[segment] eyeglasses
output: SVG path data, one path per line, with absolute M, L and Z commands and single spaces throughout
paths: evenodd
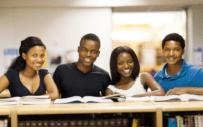
M 85 53 L 87 53 L 90 51 L 86 48 L 82 47 L 80 50 Z M 90 53 L 93 55 L 97 54 L 98 50 L 91 50 Z

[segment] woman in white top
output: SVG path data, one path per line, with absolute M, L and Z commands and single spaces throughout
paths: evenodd
M 159 85 L 149 73 L 139 73 L 140 69 L 140 66 L 136 55 L 134 51 L 130 48 L 126 46 L 120 46 L 113 50 L 110 60 L 110 66 L 112 81 L 111 85 L 109 85 L 105 92 L 106 96 L 120 93 L 118 94 L 123 94 L 127 96 L 137 97 L 148 96 L 160 96 L 165 95 L 165 93 L 161 86 Z M 148 87 L 151 89 L 151 92 L 145 92 Z

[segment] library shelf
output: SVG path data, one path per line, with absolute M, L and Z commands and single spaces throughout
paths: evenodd
M 113 103 L 77 103 L 63 104 L 59 104 L 39 105 L 21 105 L 16 111 L 16 116 L 12 116 L 16 119 L 11 122 L 12 127 L 17 127 L 18 123 L 18 116 L 23 115 L 39 115 L 44 114 L 42 115 L 55 114 L 80 114 L 99 113 L 132 113 L 155 113 L 153 114 L 157 115 L 157 110 L 156 106 L 148 102 L 117 102 Z M 155 116 L 156 121 L 155 122 L 155 123 L 157 127 L 161 127 L 162 126 L 160 121 L 162 121 L 161 117 L 157 116 Z
M 156 112 L 156 107 L 153 105 L 149 103 L 145 102 L 133 103 L 118 102 L 114 103 L 89 103 L 65 104 L 59 104 L 41 105 L 22 105 L 17 111 L 17 113 L 22 115 L 31 114 L 61 114 L 65 113 L 69 114 L 88 113 L 108 113 L 127 112 Z
M 203 101 L 193 101 L 189 102 L 126 102 L 104 103 L 78 103 L 62 104 L 58 104 L 36 105 L 24 105 L 0 106 L 0 116 L 6 116 L 10 115 L 11 117 L 11 127 L 18 127 L 18 117 L 20 116 L 31 115 L 35 116 L 36 115 L 52 115 L 57 114 L 55 115 L 66 114 L 84 114 L 99 113 L 97 114 L 104 113 L 151 113 L 155 114 L 154 119 L 155 117 L 155 123 L 156 127 L 163 127 L 163 112 L 172 112 L 199 111 L 203 111 Z
M 157 112 L 156 112 L 159 119 L 160 119 L 162 120 L 158 122 L 161 122 L 158 124 L 162 125 L 159 127 L 163 127 L 163 112 L 176 112 L 178 114 L 179 114 L 178 112 L 188 112 L 199 111 L 203 111 L 203 101 L 191 101 L 187 102 L 150 102 L 153 104 L 157 107 Z

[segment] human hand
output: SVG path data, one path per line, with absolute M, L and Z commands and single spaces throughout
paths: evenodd
M 171 89 L 164 95 L 167 95 L 165 96 L 174 94 L 178 95 L 186 93 L 188 93 L 188 88 L 182 87 L 176 87 L 178 88 Z
M 115 94 L 119 94 L 120 93 L 114 92 L 113 95 Z

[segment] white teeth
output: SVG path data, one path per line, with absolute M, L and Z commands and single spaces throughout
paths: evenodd
M 130 69 L 126 69 L 122 71 L 125 73 L 130 73 Z
M 42 65 L 40 64 L 34 64 L 34 65 L 39 67 L 40 66 Z
M 87 62 L 90 62 L 92 60 L 88 58 L 85 58 L 86 63 Z
M 174 58 L 169 58 L 169 60 L 174 60 Z

